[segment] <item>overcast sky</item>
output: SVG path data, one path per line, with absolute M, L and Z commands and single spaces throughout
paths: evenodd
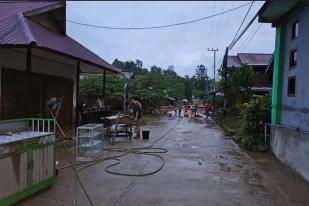
M 207 48 L 218 48 L 217 59 L 217 63 L 222 58 L 226 46 L 230 43 L 247 11 L 250 5 L 233 11 L 223 15 L 190 24 L 180 26 L 161 29 L 149 30 L 108 30 L 104 29 L 87 27 L 67 22 L 67 33 L 72 37 L 110 63 L 116 58 L 123 61 L 141 59 L 145 68 L 149 68 L 153 65 L 157 65 L 165 69 L 170 65 L 174 65 L 176 72 L 182 76 L 187 75 L 191 76 L 195 73 L 195 69 L 197 65 L 203 64 L 207 67 L 209 76 L 213 77 L 213 53 L 208 51 Z M 183 1 L 179 2 L 174 1 L 170 2 L 163 1 L 155 2 L 110 2 L 106 1 L 102 2 L 86 2 L 72 1 L 67 3 L 67 19 L 84 23 L 106 26 L 123 27 L 141 27 L 162 25 L 182 22 L 215 14 L 248 3 L 248 1 L 210 1 L 204 2 L 200 1 L 196 2 Z M 275 30 L 270 24 L 259 24 L 256 20 L 248 30 L 243 37 L 235 46 L 230 54 L 235 54 L 243 52 L 270 53 L 274 52 Z M 244 26 L 249 22 L 263 4 L 263 2 L 255 2 L 244 24 Z M 222 63 L 218 63 L 217 68 Z

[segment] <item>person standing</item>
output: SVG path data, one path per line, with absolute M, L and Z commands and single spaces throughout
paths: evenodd
M 182 106 L 180 104 L 179 106 L 179 110 L 178 108 L 179 112 L 179 117 L 181 117 Z
M 207 100 L 204 107 L 206 118 L 208 118 L 210 109 L 210 105 L 209 104 Z
M 177 116 L 178 109 L 178 105 L 176 105 L 174 109 L 175 113 L 175 116 Z
M 133 110 L 134 120 L 134 121 L 136 124 L 136 138 L 140 139 L 140 134 L 141 132 L 140 130 L 140 126 L 142 122 L 143 117 L 142 110 L 142 106 L 138 98 L 136 97 L 132 97 L 131 100 L 131 106 Z

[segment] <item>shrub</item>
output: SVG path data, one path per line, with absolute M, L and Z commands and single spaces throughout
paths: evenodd
M 269 123 L 271 119 L 271 99 L 270 95 L 266 95 L 264 96 L 254 96 L 254 98 L 247 104 L 243 105 L 242 111 L 241 113 L 243 118 L 243 122 L 242 127 L 244 134 L 247 135 L 249 141 L 244 142 L 244 146 L 247 148 L 252 148 L 252 145 L 256 145 L 256 146 L 264 144 L 264 127 L 265 123 Z

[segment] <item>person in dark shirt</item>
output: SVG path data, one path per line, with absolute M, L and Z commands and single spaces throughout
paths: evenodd
M 60 96 L 62 97 L 57 97 L 49 98 L 51 99 L 47 100 L 46 105 L 51 113 L 52 113 L 55 119 L 57 119 L 57 118 L 59 114 L 59 112 L 61 108 L 62 102 L 64 98 L 64 96 Z
M 133 111 L 134 119 L 135 124 L 136 122 L 136 138 L 140 138 L 140 125 L 142 122 L 143 117 L 142 110 L 142 106 L 140 102 L 137 97 L 133 97 L 131 98 L 131 102 L 130 104 Z

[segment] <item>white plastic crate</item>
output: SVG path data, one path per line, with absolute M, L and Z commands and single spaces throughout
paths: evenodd
M 89 161 L 93 160 L 99 155 L 103 152 L 103 124 L 96 124 L 90 123 L 92 124 L 87 124 L 79 127 L 77 128 L 76 149 L 76 160 L 79 161 Z

